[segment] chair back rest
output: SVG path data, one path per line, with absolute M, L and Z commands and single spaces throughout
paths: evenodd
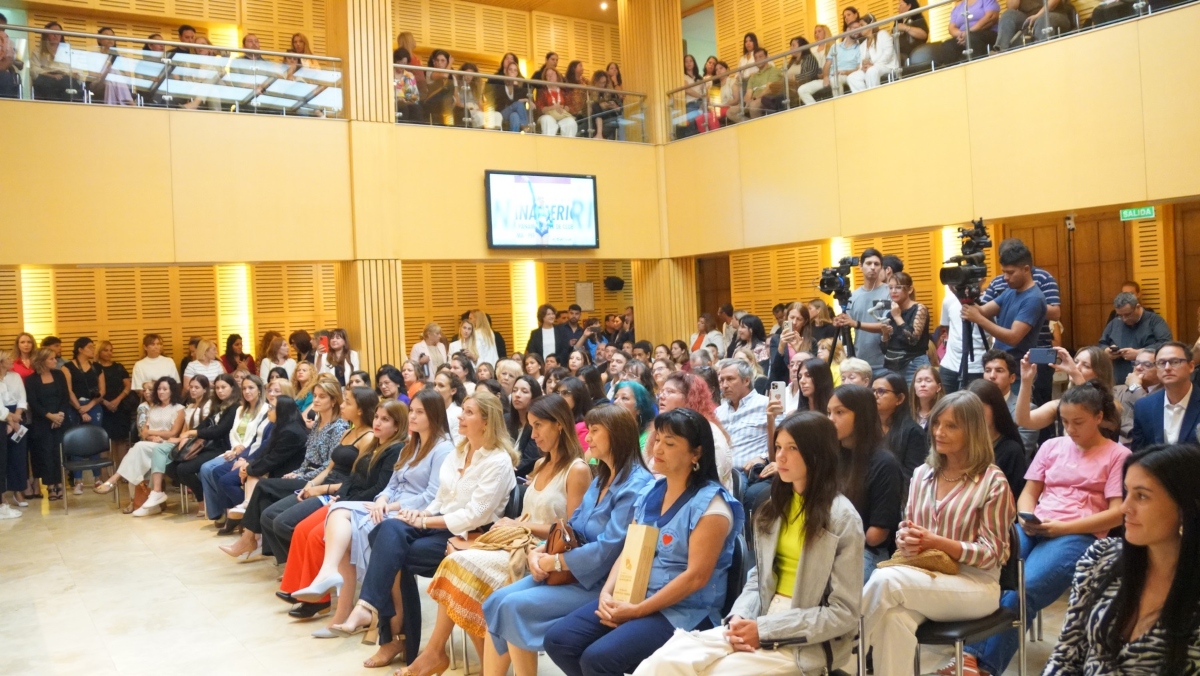
M 522 513 L 523 499 L 527 484 L 518 481 L 512 493 L 506 506 L 504 516 L 511 519 L 519 519 Z
M 734 498 L 739 502 L 744 504 L 743 496 L 744 494 L 746 480 L 740 470 L 736 468 L 732 469 L 731 492 Z
M 747 564 L 747 546 L 743 535 L 739 533 L 735 539 L 732 561 L 728 571 L 726 595 L 722 608 L 722 617 L 727 617 L 733 605 L 745 586 L 749 570 Z M 735 469 L 734 475 L 738 474 Z
M 74 426 L 65 432 L 62 443 L 62 451 L 65 459 L 85 458 L 109 451 L 109 438 L 106 431 L 100 426 L 89 424 Z
M 1020 557 L 1020 540 L 1017 530 L 1018 526 L 1014 523 L 1010 527 L 1008 535 L 1009 539 L 1009 557 L 1002 567 L 999 583 L 1002 590 L 1011 591 L 1017 591 L 1019 583 L 1018 569 Z
M 914 66 L 927 65 L 933 62 L 937 54 L 936 50 L 931 45 L 923 44 L 914 48 L 909 57 L 908 66 Z

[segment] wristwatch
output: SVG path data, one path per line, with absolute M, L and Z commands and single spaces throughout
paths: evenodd
M 561 555 L 557 554 L 554 557 L 554 568 L 555 572 L 562 572 L 562 564 Z

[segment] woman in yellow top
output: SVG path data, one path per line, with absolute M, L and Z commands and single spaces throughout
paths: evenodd
M 703 665 L 705 676 L 759 673 L 820 673 L 848 661 L 857 630 L 862 588 L 863 528 L 852 502 L 837 492 L 838 441 L 836 428 L 826 416 L 814 411 L 802 411 L 784 418 L 774 435 L 776 473 L 772 478 L 770 497 L 756 512 L 754 562 L 748 581 L 722 626 L 703 632 L 678 632 L 639 667 L 634 676 L 657 674 L 697 674 L 696 665 Z

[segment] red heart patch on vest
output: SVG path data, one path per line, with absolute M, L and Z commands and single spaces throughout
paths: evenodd
M 664 534 L 662 539 L 664 546 L 669 546 L 673 541 L 673 536 L 669 534 Z

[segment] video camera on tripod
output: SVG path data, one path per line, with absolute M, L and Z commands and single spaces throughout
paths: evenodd
M 984 250 L 993 246 L 982 218 L 972 222 L 972 228 L 958 228 L 961 241 L 961 255 L 954 256 L 946 260 L 939 276 L 941 283 L 949 286 L 962 305 L 977 305 L 982 293 L 982 285 L 987 276 L 987 268 L 984 262 L 985 255 Z
M 829 267 L 822 270 L 818 285 L 821 292 L 831 296 L 836 299 L 844 311 L 848 309 L 852 292 L 849 276 L 852 268 L 858 267 L 860 263 L 859 257 L 849 256 L 840 259 L 836 267 Z

